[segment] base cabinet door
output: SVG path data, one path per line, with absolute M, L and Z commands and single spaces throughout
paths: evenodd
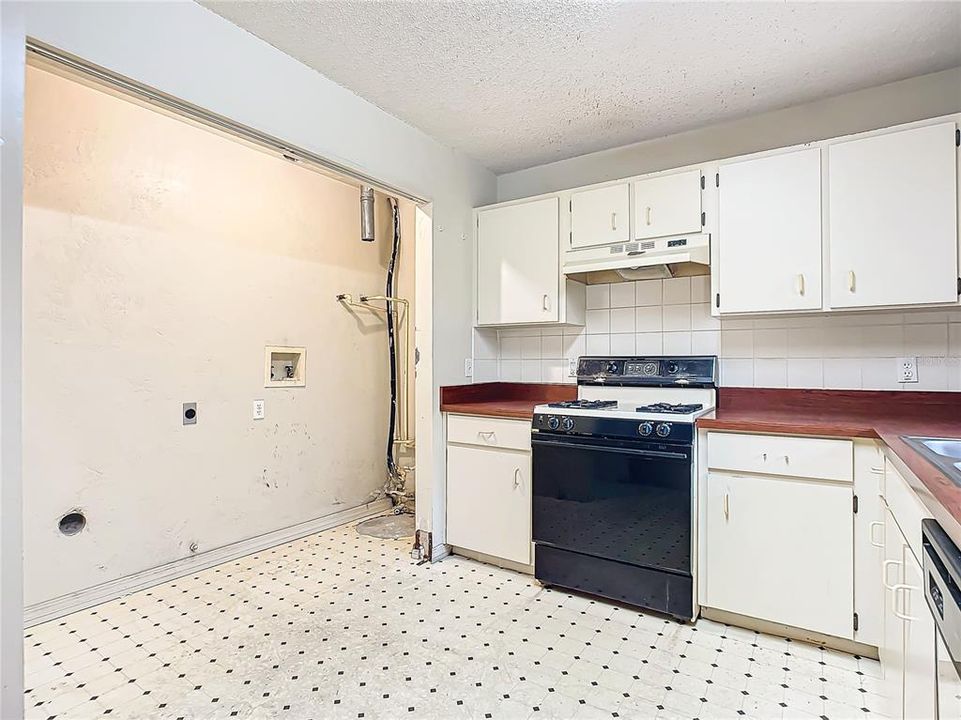
M 903 622 L 904 652 L 904 718 L 914 720 L 926 720 L 937 717 L 937 671 L 935 655 L 936 627 L 923 593 L 924 572 L 908 546 L 904 550 L 904 583 L 896 588 L 895 611 Z
M 531 564 L 531 515 L 530 452 L 447 445 L 447 542 L 455 546 L 519 563 Z
M 847 484 L 760 475 L 743 475 L 713 472 L 708 474 L 705 601 L 711 607 L 844 638 L 853 638 L 853 582 L 852 487 Z
M 904 689 L 904 647 L 903 622 L 895 613 L 895 588 L 903 583 L 903 563 L 906 544 L 892 513 L 885 507 L 884 522 L 884 560 L 882 564 L 882 583 L 883 595 L 882 618 L 882 645 L 878 648 L 883 672 L 887 715 L 892 718 L 900 718 L 903 711 Z

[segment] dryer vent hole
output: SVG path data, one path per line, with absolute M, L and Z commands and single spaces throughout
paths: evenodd
M 82 531 L 86 524 L 86 518 L 81 512 L 72 512 L 63 516 L 59 522 L 59 529 L 62 534 L 66 536 L 72 536 L 77 534 Z

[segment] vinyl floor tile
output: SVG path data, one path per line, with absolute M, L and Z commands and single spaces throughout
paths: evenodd
M 759 719 L 880 717 L 880 671 L 876 662 L 705 620 L 689 625 L 581 595 L 541 587 L 526 576 L 456 556 L 420 566 L 409 559 L 409 541 L 380 540 L 359 535 L 352 525 L 332 529 L 28 629 L 24 635 L 27 719 L 212 720 L 236 718 L 302 720 L 493 719 L 614 718 Z

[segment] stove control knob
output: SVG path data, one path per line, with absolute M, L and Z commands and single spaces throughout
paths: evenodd
M 547 421 L 548 427 L 552 430 L 556 430 L 560 427 L 560 422 L 558 418 L 554 416 L 550 416 Z
M 572 417 L 565 417 L 562 421 L 562 426 L 563 430 L 568 431 L 573 431 L 575 423 Z
M 666 423 L 659 423 L 656 427 L 656 434 L 660 437 L 666 437 L 670 434 L 671 430 L 670 424 Z
M 617 362 L 612 361 L 607 364 L 607 372 L 610 374 L 616 374 L 618 369 Z
M 641 436 L 649 436 L 654 430 L 653 423 L 649 422 L 643 422 L 638 426 L 638 431 Z
M 667 374 L 675 374 L 678 370 L 678 366 L 676 362 L 668 362 L 666 368 Z

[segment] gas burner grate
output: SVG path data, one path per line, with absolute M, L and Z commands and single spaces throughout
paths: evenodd
M 637 412 L 659 413 L 682 414 L 689 414 L 697 411 L 703 409 L 703 404 L 672 404 L 663 402 L 643 406 L 636 408 Z
M 593 410 L 611 408 L 617 407 L 617 401 L 611 400 L 571 400 L 552 403 L 548 403 L 548 407 L 554 408 L 575 409 L 588 409 Z

